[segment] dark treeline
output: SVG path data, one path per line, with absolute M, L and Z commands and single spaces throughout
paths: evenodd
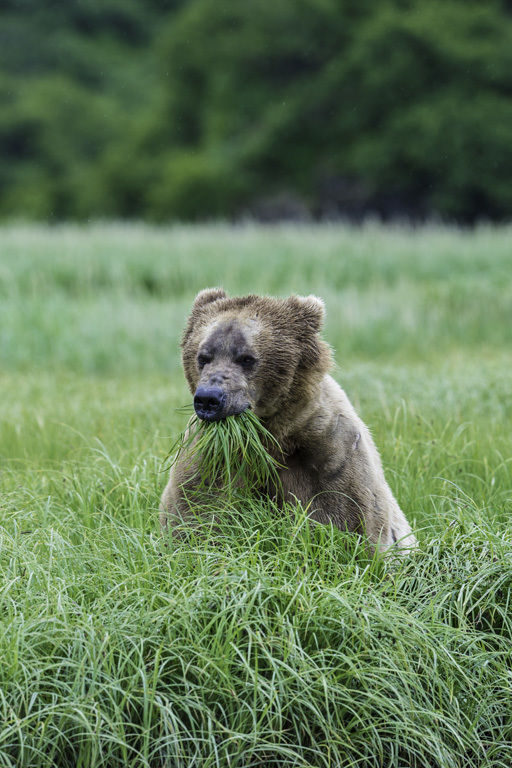
M 370 212 L 419 219 L 437 215 L 467 223 L 481 217 L 500 220 L 512 217 L 512 3 L 507 0 L 267 0 L 3 0 L 0 7 L 0 216 L 48 219 L 123 217 L 157 220 L 255 216 L 261 218 L 363 216 Z

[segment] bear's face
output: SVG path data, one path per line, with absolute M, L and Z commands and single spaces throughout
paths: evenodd
M 256 383 L 258 367 L 261 361 L 255 342 L 255 328 L 251 328 L 251 321 L 241 321 L 234 317 L 221 317 L 218 321 L 214 321 L 205 327 L 196 350 L 197 384 L 194 396 L 194 408 L 199 417 L 208 421 L 223 419 L 227 416 L 239 414 L 250 407 L 254 408 L 257 390 Z M 253 319 L 252 324 L 257 324 Z
M 322 377 L 329 366 L 330 356 L 328 347 L 318 336 L 324 312 L 322 303 L 314 297 L 294 297 L 284 300 L 253 296 L 229 299 L 220 288 L 200 292 L 196 299 L 182 340 L 182 353 L 184 369 L 190 389 L 194 396 L 194 408 L 199 417 L 208 421 L 219 420 L 251 408 L 261 418 L 269 418 L 278 410 L 300 401 L 312 381 Z

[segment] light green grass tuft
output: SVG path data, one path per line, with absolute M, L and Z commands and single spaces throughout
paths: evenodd
M 270 448 L 278 457 L 281 453 L 279 444 L 254 413 L 249 409 L 240 414 L 216 421 L 209 422 L 192 417 L 185 432 L 181 434 L 171 453 L 176 451 L 171 465 L 180 460 L 195 467 L 197 493 L 215 486 L 223 488 L 223 494 L 228 502 L 245 490 L 261 490 L 278 489 L 280 485 L 278 470 L 280 464 L 269 452 Z

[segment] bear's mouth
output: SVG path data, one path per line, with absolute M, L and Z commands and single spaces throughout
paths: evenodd
M 226 392 L 218 386 L 203 386 L 197 388 L 194 398 L 194 407 L 197 417 L 208 422 L 219 421 L 230 416 L 238 415 L 248 409 L 251 405 L 247 402 L 237 402 L 235 398 L 229 398 Z

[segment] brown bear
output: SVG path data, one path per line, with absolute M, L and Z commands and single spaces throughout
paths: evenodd
M 343 530 L 366 535 L 373 546 L 383 552 L 395 544 L 397 548 L 412 548 L 416 542 L 406 519 L 385 480 L 379 455 L 367 428 L 359 418 L 344 392 L 328 373 L 331 365 L 331 350 L 319 335 L 325 314 L 323 302 L 315 296 L 293 296 L 284 300 L 254 295 L 230 299 L 221 288 L 202 290 L 196 298 L 182 338 L 182 362 L 197 416 L 208 421 L 219 420 L 251 408 L 277 440 L 282 450 L 280 477 L 282 485 L 281 501 L 301 502 L 315 521 L 333 524 Z M 186 489 L 190 489 L 196 469 L 181 458 L 172 468 L 169 481 L 162 497 L 160 518 L 163 530 L 187 520 L 190 510 Z

